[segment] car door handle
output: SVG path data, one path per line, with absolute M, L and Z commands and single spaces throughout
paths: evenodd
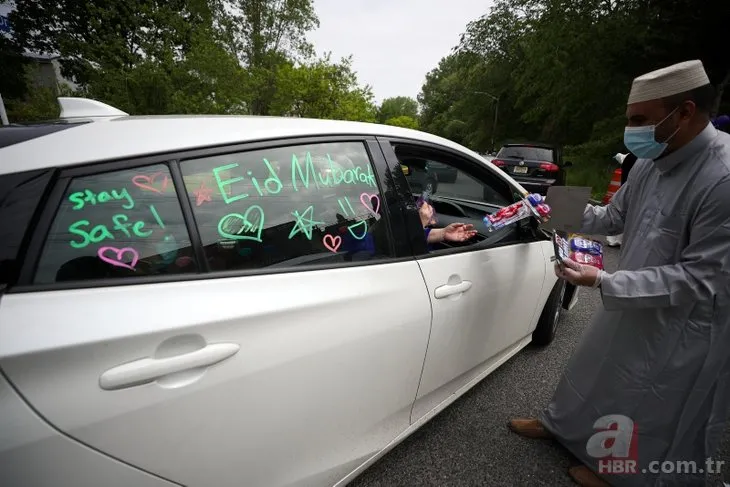
M 220 362 L 236 354 L 240 348 L 239 344 L 229 343 L 209 344 L 201 349 L 188 353 L 171 357 L 158 359 L 152 358 L 145 358 L 115 367 L 104 372 L 100 378 L 100 385 L 102 389 L 113 390 L 145 384 L 171 374 L 197 368 L 207 367 Z
M 440 299 L 450 296 L 463 293 L 470 289 L 473 284 L 469 281 L 463 281 L 459 283 L 451 285 L 444 285 L 439 287 L 435 289 L 434 294 L 435 298 Z

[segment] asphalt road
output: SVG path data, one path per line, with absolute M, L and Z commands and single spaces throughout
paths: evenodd
M 354 481 L 350 487 L 448 486 L 550 486 L 575 486 L 565 471 L 576 462 L 569 453 L 553 442 L 523 439 L 508 431 L 506 424 L 511 417 L 533 417 L 549 402 L 560 375 L 590 318 L 600 301 L 598 291 L 582 290 L 578 304 L 561 318 L 556 339 L 550 346 L 542 350 L 529 347 L 518 354 L 398 446 Z M 717 460 L 725 460 L 726 471 L 710 480 L 709 485 L 723 485 L 719 480 L 730 481 L 730 442 L 727 434 Z M 618 250 L 606 248 L 606 269 L 612 271 L 617 264 Z

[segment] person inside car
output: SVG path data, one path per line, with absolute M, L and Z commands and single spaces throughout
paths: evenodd
M 477 233 L 473 225 L 461 223 L 452 223 L 443 228 L 432 228 L 428 226 L 435 224 L 434 209 L 428 202 L 423 202 L 419 209 L 419 216 L 425 233 L 425 237 L 429 246 L 429 250 L 432 250 L 430 244 L 446 241 L 453 242 L 463 242 L 474 237 Z

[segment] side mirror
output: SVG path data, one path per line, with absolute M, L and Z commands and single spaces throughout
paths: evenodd
M 563 165 L 564 168 L 568 168 L 573 167 L 573 163 L 569 161 L 565 161 Z

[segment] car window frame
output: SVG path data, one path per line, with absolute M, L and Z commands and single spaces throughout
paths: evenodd
M 403 244 L 407 239 L 402 221 L 401 199 L 393 182 L 391 172 L 374 135 L 316 135 L 307 137 L 289 137 L 208 147 L 106 161 L 91 162 L 57 169 L 57 175 L 43 207 L 36 215 L 37 220 L 33 222 L 28 247 L 16 284 L 6 290 L 7 294 L 60 290 L 97 288 L 250 276 L 291 273 L 376 265 L 413 260 L 414 256 L 409 246 Z M 390 257 L 362 261 L 344 262 L 298 266 L 267 267 L 248 269 L 217 271 L 209 268 L 190 199 L 187 193 L 179 163 L 201 158 L 274 148 L 340 142 L 355 142 L 363 144 L 372 166 L 381 199 L 382 213 L 390 246 Z M 59 282 L 46 284 L 32 283 L 47 239 L 71 179 L 149 166 L 162 163 L 168 167 L 198 266 L 198 271 L 185 274 L 147 276 Z
M 13 259 L 8 259 L 7 267 L 4 271 L 9 272 L 0 283 L 0 296 L 16 285 L 22 272 L 22 267 L 28 253 L 31 238 L 38 220 L 57 178 L 57 171 L 52 168 L 44 168 L 4 174 L 0 174 L 0 178 L 22 178 L 12 187 L 8 187 L 8 191 L 0 196 L 5 197 L 22 188 L 26 190 L 25 186 L 39 181 L 42 185 L 42 191 L 36 194 L 27 196 L 32 206 L 32 210 L 26 219 L 22 222 L 22 226 L 13 230 L 20 239 L 19 247 L 15 254 Z M 0 242 L 0 245 L 7 249 L 8 242 Z M 4 206 L 5 200 L 0 205 Z M 3 211 L 0 207 L 0 215 Z
M 485 174 L 504 183 L 515 194 L 523 194 L 522 190 L 513 184 L 484 162 L 465 153 L 443 145 L 421 140 L 396 137 L 379 137 L 379 142 L 392 170 L 399 173 L 403 185 L 400 189 L 400 195 L 404 200 L 403 206 L 407 208 L 406 215 L 408 220 L 406 228 L 409 232 L 411 241 L 421 241 L 413 244 L 415 258 L 419 260 L 468 252 L 472 252 L 534 242 L 543 239 L 534 232 L 526 232 L 522 230 L 525 224 L 519 224 L 497 231 L 515 232 L 518 241 L 511 240 L 501 244 L 504 238 L 497 241 L 485 240 L 477 243 L 445 249 L 428 250 L 426 241 L 416 205 L 406 179 L 402 172 L 394 169 L 401 166 L 392 144 L 399 144 L 412 146 L 439 153 L 445 153 L 447 157 L 459 159 L 476 171 L 463 171 L 487 185 L 477 174 Z

